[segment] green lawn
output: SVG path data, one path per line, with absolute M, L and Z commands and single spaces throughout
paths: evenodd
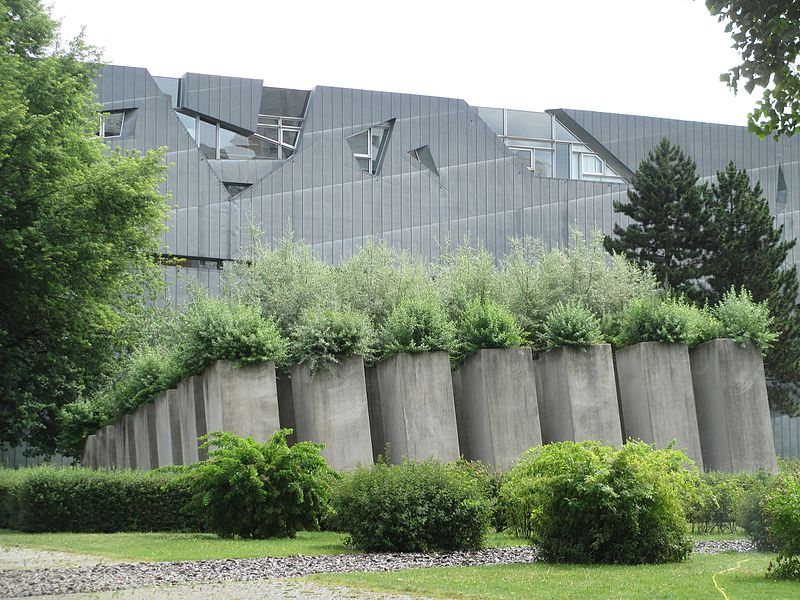
M 466 599 L 502 599 L 583 600 L 596 598 L 606 600 L 724 599 L 723 595 L 716 589 L 711 577 L 716 574 L 717 583 L 723 588 L 730 600 L 797 600 L 800 596 L 800 583 L 782 582 L 765 579 L 763 575 L 771 556 L 764 554 L 721 554 L 717 555 L 693 555 L 686 563 L 652 566 L 590 566 L 537 564 L 425 569 L 412 569 L 394 572 L 319 575 L 306 578 L 323 585 L 341 585 L 364 590 L 424 595 L 434 597 Z
M 344 535 L 330 532 L 300 532 L 295 539 L 250 540 L 234 539 L 222 539 L 212 534 L 138 533 L 93 534 L 71 533 L 48 533 L 32 534 L 0 529 L 0 546 L 19 546 L 94 555 L 125 561 L 169 561 L 260 557 L 265 556 L 322 555 L 355 552 L 344 544 Z M 502 547 L 526 545 L 527 541 L 504 532 L 489 534 L 487 542 L 488 547 Z M 695 536 L 695 539 L 725 539 L 724 535 L 715 534 L 711 536 Z M 728 536 L 734 538 L 743 536 Z

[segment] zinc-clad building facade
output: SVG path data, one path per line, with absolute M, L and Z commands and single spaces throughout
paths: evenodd
M 106 117 L 101 133 L 112 147 L 143 151 L 166 146 L 169 167 L 162 191 L 171 195 L 172 214 L 163 238 L 163 253 L 177 256 L 180 266 L 164 266 L 174 302 L 184 301 L 188 279 L 197 279 L 212 290 L 219 287 L 221 267 L 241 254 L 255 225 L 266 241 L 279 239 L 290 227 L 295 237 L 309 243 L 323 260 L 333 264 L 353 253 L 372 236 L 430 260 L 438 255 L 442 244 L 456 245 L 465 239 L 479 240 L 499 258 L 508 252 L 511 239 L 533 235 L 550 247 L 568 245 L 570 228 L 576 227 L 588 236 L 594 227 L 608 233 L 621 217 L 613 212 L 612 201 L 625 198 L 629 177 L 663 136 L 676 143 L 697 162 L 699 176 L 708 181 L 731 160 L 760 183 L 777 221 L 791 240 L 800 236 L 800 137 L 760 140 L 743 127 L 564 109 L 542 113 L 475 107 L 457 99 L 319 86 L 310 91 L 268 87 L 260 80 L 189 73 L 179 78 L 154 77 L 144 68 L 108 66 L 97 80 L 97 93 Z M 800 456 L 798 420 L 780 419 L 780 454 Z M 800 263 L 800 248 L 792 250 L 790 263 Z

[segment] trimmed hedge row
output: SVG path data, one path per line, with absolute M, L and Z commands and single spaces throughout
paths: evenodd
M 97 533 L 151 531 L 201 531 L 200 522 L 183 508 L 191 498 L 189 489 L 174 472 L 100 471 L 77 467 L 61 468 L 43 466 L 17 471 L 1 471 L 0 476 L 0 526 L 28 532 L 49 532 L 60 531 Z

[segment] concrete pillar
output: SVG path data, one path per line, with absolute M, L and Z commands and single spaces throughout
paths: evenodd
M 258 441 L 267 441 L 280 427 L 274 362 L 237 367 L 229 361 L 217 361 L 208 366 L 204 374 L 204 391 L 206 420 L 208 432 L 221 431 L 231 432 L 243 437 L 251 436 Z
M 461 456 L 467 457 L 473 455 L 469 444 L 467 417 L 464 413 L 465 403 L 463 400 L 462 387 L 462 374 L 460 369 L 451 372 L 456 418 L 459 447 Z
M 458 424 L 462 432 L 459 439 L 468 440 L 467 449 L 462 448 L 462 455 L 471 460 L 478 460 L 499 470 L 509 468 L 526 450 L 541 444 L 542 440 L 532 356 L 529 348 L 483 349 L 467 358 L 454 380 L 461 379 L 455 388 L 459 391 L 455 395 Z
M 149 470 L 159 467 L 156 422 L 155 406 L 154 402 L 150 402 L 139 406 L 133 414 L 134 424 L 134 445 L 136 461 L 136 468 L 143 470 Z
M 459 458 L 458 438 L 449 357 L 445 352 L 407 354 L 397 354 L 379 362 L 377 368 L 384 437 L 390 447 L 389 458 L 391 463 L 400 463 L 405 456 L 416 461 L 433 457 L 443 461 L 450 461 Z
M 297 441 L 311 441 L 325 444 L 322 454 L 333 469 L 340 470 L 350 470 L 360 465 L 369 465 L 373 463 L 372 447 L 363 357 L 342 358 L 339 363 L 312 375 L 307 367 L 297 364 L 292 367 L 292 390 L 297 437 Z
M 558 348 L 545 353 L 536 361 L 539 410 L 543 442 L 572 441 L 582 441 L 593 440 L 618 445 L 623 444 L 611 346 L 607 344 L 600 344 L 581 350 L 569 347 Z
M 381 405 L 377 371 L 375 367 L 367 367 L 365 371 L 366 390 L 369 413 L 370 431 L 373 453 L 373 458 L 376 462 L 379 457 L 383 454 L 386 448 L 386 442 L 383 429 Z
M 81 459 L 81 467 L 96 469 L 97 468 L 96 461 L 96 454 L 97 438 L 96 434 L 90 434 L 86 439 Z
M 136 446 L 136 421 L 133 414 L 130 414 L 123 417 L 123 422 L 125 445 L 124 467 L 128 469 L 133 469 L 137 468 Z
M 282 374 L 277 377 L 277 382 L 276 380 L 280 427 L 283 429 L 290 429 L 294 432 L 287 437 L 287 442 L 290 446 L 297 442 L 296 424 L 292 391 L 292 379 L 290 375 L 286 374 Z
M 178 396 L 178 389 L 171 389 L 158 396 L 155 401 L 156 429 L 158 461 L 159 466 L 176 465 L 183 465 Z
M 688 347 L 684 344 L 672 344 L 652 342 L 644 342 L 616 351 L 617 376 L 624 433 L 625 438 L 639 439 L 663 449 L 676 439 L 676 448 L 683 449 L 702 471 L 703 465 L 692 384 Z
M 113 468 L 121 469 L 125 468 L 126 445 L 125 440 L 125 433 L 124 420 L 120 419 L 114 424 L 109 426 L 114 449 L 113 454 L 114 459 Z
M 96 457 L 95 455 L 96 468 L 108 468 L 108 462 L 107 445 L 105 428 L 102 427 L 95 432 L 96 439 L 95 441 L 96 449 Z
M 178 387 L 178 410 L 180 425 L 181 453 L 183 464 L 190 465 L 207 458 L 207 449 L 199 447 L 198 437 L 207 434 L 204 393 L 204 381 L 202 375 L 187 377 L 181 381 Z
M 773 473 L 777 472 L 777 466 L 772 427 L 770 417 L 762 356 L 753 344 L 744 347 L 729 339 L 717 339 L 699 345 L 690 351 L 691 370 L 700 439 L 705 469 L 731 472 L 742 471 L 753 471 L 763 468 Z

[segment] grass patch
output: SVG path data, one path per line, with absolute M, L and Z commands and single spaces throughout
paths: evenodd
M 151 533 L 122 533 L 100 534 L 66 533 L 40 533 L 32 534 L 0 529 L 0 546 L 16 546 L 93 555 L 126 561 L 177 561 L 236 558 L 279 557 L 302 555 L 327 555 L 354 552 L 344 545 L 344 535 L 332 532 L 299 532 L 295 538 L 258 540 L 242 539 L 224 539 L 211 534 Z
M 434 597 L 469 599 L 506 599 L 515 598 L 561 600 L 596 598 L 620 600 L 629 599 L 722 599 L 711 578 L 718 573 L 716 580 L 731 599 L 742 600 L 796 600 L 800 595 L 800 584 L 764 579 L 764 572 L 772 554 L 722 554 L 717 555 L 693 555 L 684 563 L 662 565 L 618 566 L 547 565 L 543 564 L 423 569 L 412 569 L 396 572 L 315 575 L 306 579 L 325 585 L 339 585 L 380 592 L 416 594 Z M 747 560 L 735 571 L 721 573 L 743 560 Z
M 249 540 L 245 539 L 224 539 L 212 534 L 158 533 L 120 533 L 100 534 L 78 533 L 27 533 L 0 529 L 0 546 L 14 546 L 101 556 L 123 561 L 176 561 L 214 559 L 326 555 L 348 553 L 354 553 L 353 549 L 346 546 L 344 534 L 330 532 L 299 532 L 294 539 Z M 507 547 L 528 545 L 527 540 L 515 537 L 506 531 L 487 535 L 487 547 Z M 705 536 L 696 535 L 694 540 L 740 539 L 744 534 L 713 534 Z

